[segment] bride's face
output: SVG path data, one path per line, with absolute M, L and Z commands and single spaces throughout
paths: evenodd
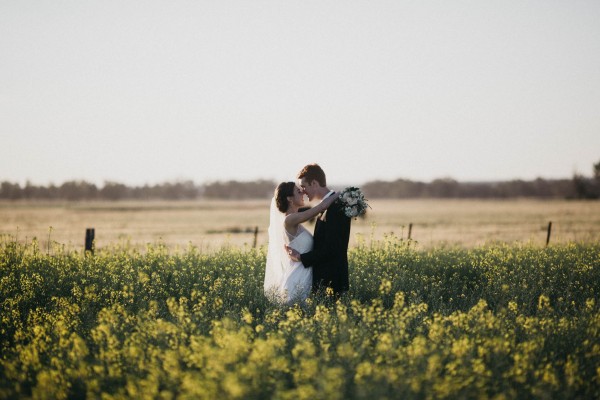
M 303 207 L 304 205 L 304 191 L 299 186 L 295 186 L 294 189 L 294 194 L 292 200 L 295 206 L 299 207 Z

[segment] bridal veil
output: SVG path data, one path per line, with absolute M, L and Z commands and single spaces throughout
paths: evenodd
M 277 208 L 275 198 L 271 200 L 270 213 L 270 221 L 268 231 L 268 237 L 269 239 L 265 273 L 264 288 L 265 295 L 269 298 L 273 300 L 281 299 L 283 293 L 280 293 L 282 281 L 285 274 L 286 268 L 290 261 L 289 257 L 285 252 L 284 246 L 286 242 L 284 226 L 285 214 L 281 213 Z

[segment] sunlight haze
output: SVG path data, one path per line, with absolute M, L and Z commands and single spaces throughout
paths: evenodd
M 304 163 L 320 162 L 331 182 L 359 184 L 370 180 L 403 178 L 426 181 L 442 177 L 471 181 L 572 177 L 573 172 L 589 175 L 600 154 L 600 1 L 45 1 L 6 1 L 0 2 L 0 180 L 46 184 L 81 179 L 100 184 L 106 181 L 140 184 L 186 179 L 201 183 L 218 180 L 293 179 Z

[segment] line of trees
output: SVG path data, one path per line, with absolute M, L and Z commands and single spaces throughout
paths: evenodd
M 50 200 L 67 200 L 71 201 L 88 200 L 108 200 L 112 201 L 129 199 L 134 200 L 165 199 L 172 200 L 195 199 L 199 197 L 201 188 L 197 187 L 193 182 L 189 181 L 163 184 L 150 186 L 132 187 L 116 182 L 105 182 L 104 186 L 100 188 L 89 182 L 79 180 L 66 182 L 59 186 L 52 185 L 46 186 L 39 186 L 28 183 L 22 187 L 18 184 L 5 181 L 0 184 L 0 199 L 18 200 L 23 199 Z
M 267 198 L 272 196 L 276 184 L 272 181 L 262 180 L 254 182 L 243 182 L 233 181 L 208 183 L 203 185 L 197 185 L 192 181 L 169 182 L 153 185 L 136 186 L 132 187 L 118 182 L 105 182 L 104 187 L 99 187 L 94 184 L 81 180 L 65 182 L 59 186 L 54 185 L 44 186 L 34 185 L 28 182 L 24 186 L 6 181 L 0 182 L 0 199 L 7 200 L 56 200 L 79 201 L 104 200 L 112 201 L 123 200 L 193 200 L 201 198 L 236 199 Z
M 193 200 L 202 198 L 211 199 L 234 199 L 271 198 L 277 182 L 267 180 L 261 180 L 249 182 L 242 182 L 233 180 L 224 182 L 220 181 L 198 185 L 191 181 L 184 181 L 132 187 L 116 182 L 105 182 L 104 187 L 98 187 L 94 184 L 82 180 L 65 182 L 61 185 L 37 186 L 29 182 L 24 186 L 6 181 L 0 183 L 0 200 L 67 200 L 71 201 L 94 200 Z M 600 161 L 593 168 L 593 177 L 587 177 L 577 174 L 571 179 L 548 180 L 540 178 L 531 181 L 517 180 L 501 182 L 487 182 L 479 183 L 459 182 L 451 178 L 437 179 L 429 183 L 400 179 L 392 181 L 371 181 L 361 186 L 366 198 L 509 198 L 526 197 L 533 198 L 596 199 L 600 198 Z
M 486 199 L 495 198 L 515 198 L 519 197 L 542 198 L 579 198 L 573 181 L 568 179 L 558 180 L 546 180 L 539 178 L 533 181 L 516 180 L 503 182 L 468 183 L 462 183 L 450 178 L 444 179 L 437 179 L 429 183 L 419 182 L 401 179 L 393 181 L 381 181 L 369 182 L 363 186 L 363 190 L 369 197 L 376 198 L 482 198 Z
M 375 181 L 366 183 L 362 188 L 367 197 L 374 198 L 502 198 L 514 198 L 521 197 L 550 199 L 551 198 L 576 199 L 600 199 L 600 162 L 594 164 L 592 177 L 586 177 L 580 174 L 575 174 L 572 179 L 547 180 L 540 178 L 531 181 L 517 180 L 498 182 L 485 182 L 481 183 L 459 182 L 451 178 L 437 179 L 429 183 L 400 179 L 393 181 Z

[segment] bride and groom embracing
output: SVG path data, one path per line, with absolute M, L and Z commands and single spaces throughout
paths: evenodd
M 347 205 L 338 200 L 339 194 L 327 189 L 325 173 L 319 165 L 311 164 L 305 166 L 297 175 L 298 182 L 284 182 L 278 185 L 271 203 L 270 214 L 269 239 L 264 286 L 265 295 L 274 302 L 291 305 L 298 302 L 302 302 L 312 293 L 323 293 L 339 295 L 349 289 L 347 249 L 350 235 L 351 219 L 344 210 Z M 317 217 L 313 236 L 301 223 Z M 307 210 L 300 211 L 304 206 L 304 194 L 308 197 L 309 201 L 320 200 L 319 204 Z

